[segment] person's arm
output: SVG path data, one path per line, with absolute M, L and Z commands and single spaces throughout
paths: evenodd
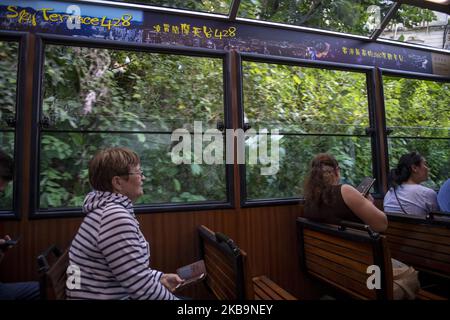
M 423 202 L 424 201 L 426 209 L 429 212 L 433 212 L 440 211 L 440 209 L 437 198 L 437 194 L 434 190 L 430 189 L 427 188 L 425 193 Z
M 358 216 L 363 222 L 371 227 L 374 231 L 381 232 L 386 230 L 388 225 L 388 221 L 386 216 L 384 212 L 380 210 L 369 200 L 362 196 L 362 194 L 352 186 L 343 184 L 341 189 L 341 193 L 344 201 L 354 214 Z
M 4 257 L 4 253 L 2 249 L 0 249 L 0 264 L 1 262 L 2 261 Z M 4 239 L 0 239 L 0 245 L 4 244 L 5 242 L 5 240 Z
M 176 298 L 163 284 L 160 280 L 163 276 L 162 272 L 155 270 L 149 269 L 149 257 L 143 244 L 140 240 L 139 229 L 134 219 L 125 209 L 118 206 L 110 206 L 105 213 L 99 232 L 99 236 L 98 245 L 116 279 L 127 292 L 132 299 L 149 300 L 172 300 Z
M 5 253 L 8 248 L 4 248 L 6 249 L 0 249 L 0 264 L 2 260 L 3 260 Z M 4 244 L 7 240 L 11 240 L 10 236 L 8 235 L 6 235 L 2 240 L 0 237 L 0 245 Z

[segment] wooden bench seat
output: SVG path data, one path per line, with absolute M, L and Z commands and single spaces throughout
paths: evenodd
M 416 298 L 419 300 L 447 300 L 446 298 L 432 293 L 431 292 L 420 289 L 416 294 Z
M 66 272 L 69 265 L 69 259 L 68 250 L 62 251 L 55 246 L 52 246 L 43 253 L 39 255 L 37 259 L 40 277 L 40 284 L 41 298 L 47 300 L 62 300 L 66 299 L 66 292 L 65 294 L 67 276 Z M 51 266 L 48 261 L 50 254 L 53 254 L 56 260 Z
M 265 276 L 259 276 L 253 278 L 254 297 L 255 300 L 297 300 L 297 298 L 292 295 L 274 282 Z
M 251 278 L 248 266 L 247 254 L 236 245 L 232 239 L 221 233 L 216 233 L 202 225 L 198 227 L 198 231 L 200 238 L 200 248 L 201 258 L 204 260 L 206 268 L 206 277 L 204 281 L 207 287 L 218 300 L 296 300 L 296 298 L 265 276 L 260 276 Z
M 297 218 L 297 230 L 299 245 L 300 267 L 309 275 L 331 286 L 341 292 L 355 299 L 374 300 L 393 300 L 393 274 L 391 256 L 386 236 L 371 231 L 368 226 L 354 223 L 347 223 L 343 222 L 341 226 L 331 225 L 314 222 L 304 218 Z M 373 272 L 367 267 L 378 266 L 380 270 L 380 288 L 368 289 L 367 281 Z M 419 299 L 442 300 L 444 298 L 421 289 L 415 298 Z
M 386 213 L 389 221 L 388 228 L 385 233 L 387 237 L 389 247 L 392 257 L 412 266 L 419 270 L 431 273 L 450 280 L 450 217 L 440 217 L 431 215 L 428 219 L 422 217 L 408 216 L 404 214 Z

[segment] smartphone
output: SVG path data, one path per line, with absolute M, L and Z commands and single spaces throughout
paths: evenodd
M 19 242 L 20 238 L 19 236 L 19 238 L 8 240 L 7 239 L 4 243 L 0 244 L 0 249 L 2 250 L 6 249 L 11 246 L 14 246 Z
M 180 268 L 176 271 L 179 276 L 185 281 L 176 286 L 175 289 L 176 290 L 186 286 L 197 282 L 200 281 L 206 277 L 206 270 L 205 265 L 203 260 L 200 260 L 188 265 Z
M 365 177 L 360 184 L 356 188 L 364 197 L 367 196 L 370 190 L 374 184 L 376 179 L 375 179 L 371 177 Z

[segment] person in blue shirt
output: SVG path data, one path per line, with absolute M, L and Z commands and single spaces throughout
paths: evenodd
M 445 212 L 450 213 L 450 178 L 446 180 L 446 181 L 441 187 L 438 194 L 437 198 L 439 206 L 441 211 Z

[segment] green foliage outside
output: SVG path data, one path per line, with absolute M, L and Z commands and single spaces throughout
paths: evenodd
M 250 62 L 243 62 L 244 90 L 244 109 L 247 120 L 253 128 L 277 129 L 285 134 L 280 140 L 280 170 L 276 176 L 260 176 L 260 165 L 247 166 L 247 194 L 250 199 L 296 197 L 302 194 L 303 182 L 308 170 L 310 162 L 316 153 L 323 152 L 332 153 L 340 163 L 343 177 L 347 183 L 358 184 L 364 176 L 372 175 L 372 161 L 370 141 L 369 137 L 360 137 L 369 126 L 368 105 L 366 87 L 366 74 L 359 73 Z
M 42 209 L 60 207 L 78 207 L 90 188 L 87 176 L 87 162 L 99 148 L 111 146 L 126 146 L 135 150 L 141 157 L 146 179 L 144 187 L 145 193 L 140 203 L 152 204 L 165 203 L 193 203 L 201 201 L 224 201 L 226 197 L 225 165 L 190 164 L 176 165 L 171 162 L 170 151 L 175 142 L 170 141 L 171 132 L 180 127 L 192 131 L 193 121 L 203 121 L 203 130 L 216 127 L 217 122 L 224 120 L 223 63 L 220 59 L 48 45 L 45 51 L 45 64 L 43 82 L 43 116 L 49 120 L 49 126 L 42 131 L 40 158 L 40 205 Z M 312 157 L 319 152 L 331 152 L 340 162 L 344 181 L 356 185 L 363 176 L 372 175 L 372 154 L 370 138 L 364 135 L 364 129 L 369 126 L 368 106 L 365 74 L 360 73 L 251 62 L 243 62 L 243 92 L 245 117 L 254 129 L 280 130 L 280 167 L 277 175 L 265 176 L 260 174 L 261 164 L 247 165 L 246 175 L 248 199 L 257 199 L 299 197 L 302 193 L 303 181 Z M 387 126 L 394 129 L 388 140 L 391 167 L 395 164 L 400 155 L 414 149 L 424 154 L 431 166 L 429 186 L 436 188 L 449 176 L 450 164 L 449 83 L 384 77 L 384 90 Z M 6 125 L 5 118 L 14 115 L 15 93 L 17 75 L 17 47 L 16 43 L 0 42 L 0 59 L 1 139 L 3 149 L 13 155 L 14 135 Z M 12 187 L 0 201 L 1 209 L 12 208 Z M 247 139 L 247 150 L 256 147 Z
M 225 165 L 173 164 L 170 155 L 171 147 L 178 142 L 169 141 L 172 131 L 181 127 L 192 131 L 194 120 L 203 122 L 203 130 L 216 126 L 217 121 L 224 121 L 223 90 L 223 63 L 221 59 L 200 58 L 110 50 L 55 46 L 47 46 L 46 51 L 44 82 L 44 115 L 50 119 L 50 127 L 43 131 L 41 146 L 40 179 L 40 208 L 79 206 L 89 189 L 87 167 L 88 161 L 99 148 L 115 146 L 125 146 L 133 149 L 140 155 L 146 179 L 144 185 L 145 195 L 140 199 L 140 203 L 151 203 L 217 201 L 226 201 Z
M 399 23 L 403 24 L 406 28 L 412 28 L 420 25 L 424 22 L 431 22 L 435 20 L 436 16 L 433 11 L 430 10 L 403 4 L 399 9 L 399 10 L 393 18 L 390 23 L 393 24 Z
M 15 118 L 16 93 L 17 79 L 18 44 L 14 42 L 4 42 L 0 41 L 0 148 L 12 157 L 14 156 L 14 128 L 9 127 L 7 121 Z M 0 197 L 0 209 L 5 210 L 12 210 L 13 190 L 13 183 L 10 183 L 6 189 L 3 197 Z
M 380 7 L 380 20 L 387 12 L 393 1 L 367 0 L 310 0 L 302 1 L 280 0 L 242 0 L 239 10 L 239 15 L 246 18 L 257 19 L 303 26 L 340 32 L 363 35 L 369 35 L 372 30 L 367 23 L 372 10 L 368 10 L 371 5 L 375 5 Z
M 224 14 L 228 14 L 230 6 L 232 1 L 230 0 L 168 0 L 121 0 L 118 2 L 125 2 L 145 4 L 156 6 L 161 6 L 173 8 L 183 9 L 195 11 L 202 11 L 206 12 Z
M 436 189 L 450 176 L 450 83 L 438 82 L 392 77 L 384 77 L 384 90 L 386 117 L 386 125 L 393 130 L 389 137 L 389 160 L 391 168 L 395 167 L 401 155 L 413 150 L 419 151 L 428 161 L 430 168 L 430 178 L 426 185 Z

